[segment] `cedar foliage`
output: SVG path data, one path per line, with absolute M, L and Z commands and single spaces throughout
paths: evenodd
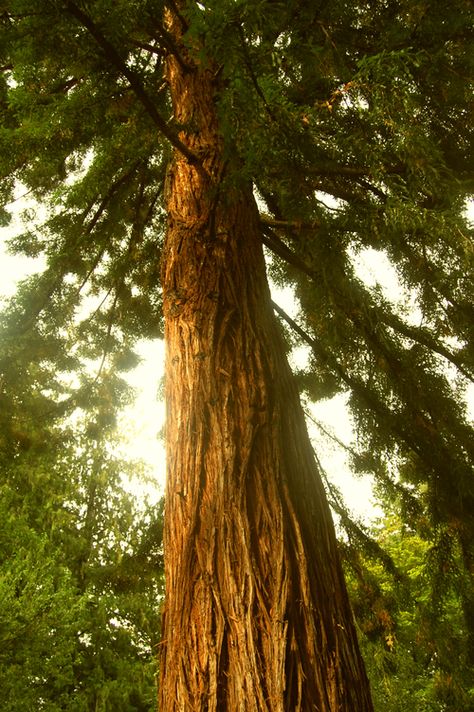
M 347 579 L 354 611 L 359 624 L 360 639 L 371 683 L 375 709 L 386 709 L 397 712 L 412 708 L 420 712 L 437 712 L 441 710 L 472 710 L 474 706 L 472 675 L 468 644 L 463 618 L 462 591 L 470 586 L 469 578 L 459 565 L 461 553 L 448 532 L 444 537 L 443 570 L 439 571 L 433 545 L 404 524 L 392 508 L 387 507 L 388 513 L 373 526 L 371 534 L 396 566 L 397 576 L 392 576 L 380 562 L 354 547 L 346 551 Z
M 343 3 L 220 0 L 185 4 L 188 47 L 205 47 L 200 60 L 218 65 L 222 88 L 218 106 L 225 144 L 241 163 L 240 181 L 251 180 L 260 199 L 262 236 L 268 255 L 268 271 L 276 283 L 293 286 L 301 308 L 296 321 L 276 306 L 290 344 L 307 344 L 312 355 L 299 377 L 303 393 L 315 399 L 347 391 L 357 433 L 351 457 L 356 470 L 372 473 L 382 499 L 397 499 L 404 522 L 432 545 L 432 570 L 440 572 L 435 591 L 447 561 L 454 561 L 469 660 L 474 661 L 474 598 L 471 582 L 474 568 L 474 489 L 472 473 L 473 439 L 463 396 L 473 376 L 472 237 L 465 215 L 466 202 L 472 193 L 472 129 L 468 121 L 472 89 L 472 12 L 466 0 L 449 3 L 400 1 Z M 163 64 L 169 52 L 183 61 L 162 23 L 165 2 L 146 0 L 44 0 L 4 0 L 1 4 L 0 170 L 2 202 L 6 207 L 18 182 L 43 206 L 36 222 L 30 214 L 24 231 L 10 240 L 12 251 L 46 259 L 44 273 L 26 280 L 8 311 L 7 332 L 15 346 L 2 366 L 4 389 L 12 362 L 19 365 L 4 413 L 15 413 L 2 429 L 7 463 L 23 448 L 41 447 L 45 434 L 22 427 L 26 412 L 37 423 L 46 405 L 53 424 L 78 409 L 96 409 L 89 436 L 113 425 L 115 409 L 120 402 L 118 372 L 133 364 L 133 342 L 162 335 L 159 263 L 164 227 L 163 202 L 171 147 L 182 149 L 163 77 Z M 368 287 L 356 273 L 357 258 L 370 250 L 389 256 L 407 296 L 407 305 L 394 303 L 380 287 Z M 59 372 L 73 372 L 84 358 L 97 362 L 97 378 L 58 379 Z M 43 378 L 52 403 L 44 404 L 44 391 L 33 398 L 34 384 Z
M 110 397 L 125 399 L 124 384 L 119 384 L 116 378 L 102 379 L 100 395 L 89 396 L 87 416 L 64 417 L 67 400 L 66 364 L 71 367 L 71 360 L 52 339 L 31 331 L 23 339 L 17 335 L 14 304 L 2 320 L 0 352 L 2 379 L 0 418 L 0 626 L 2 645 L 0 653 L 0 686 L 3 709 L 15 712 L 28 709 L 67 710 L 147 710 L 153 708 L 156 691 L 152 651 L 159 641 L 159 603 L 162 586 L 161 559 L 161 510 L 155 511 L 128 494 L 122 482 L 139 474 L 140 466 L 110 454 L 117 443 L 110 417 Z M 76 377 L 80 379 L 81 371 L 74 363 Z M 91 378 L 83 371 L 84 381 Z

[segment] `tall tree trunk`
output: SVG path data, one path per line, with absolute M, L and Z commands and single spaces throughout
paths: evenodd
M 360 654 L 339 560 L 332 520 L 310 444 L 300 403 L 271 305 L 262 250 L 258 214 L 250 187 L 226 180 L 226 189 L 219 188 L 225 174 L 232 174 L 232 163 L 225 164 L 215 104 L 215 73 L 210 64 L 187 69 L 171 55 L 167 66 L 176 120 L 184 127 L 179 137 L 202 161 L 201 169 L 176 152 L 169 176 L 168 205 L 169 222 L 163 265 L 163 285 L 166 324 L 167 472 L 165 527 L 166 598 L 163 625 L 160 698 L 161 712 L 310 712 L 366 712 L 372 710 L 368 684 Z M 180 45 L 180 20 L 170 14 L 167 25 Z M 183 46 L 181 55 L 190 60 Z

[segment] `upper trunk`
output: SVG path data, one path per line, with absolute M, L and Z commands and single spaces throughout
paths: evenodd
M 184 127 L 179 138 L 203 161 L 200 169 L 177 152 L 170 170 L 168 201 L 169 222 L 163 266 L 163 280 L 167 350 L 166 376 L 168 473 L 166 494 L 165 555 L 166 596 L 161 661 L 161 712 L 320 711 L 368 712 L 372 709 L 368 685 L 360 655 L 340 564 L 331 516 L 316 465 L 299 400 L 272 308 L 265 270 L 257 210 L 250 186 L 226 178 L 225 190 L 219 188 L 224 176 L 232 175 L 232 162 L 225 162 L 215 106 L 215 74 L 210 65 L 187 70 L 171 56 L 167 67 L 176 120 Z M 169 29 L 180 43 L 179 21 L 169 16 Z

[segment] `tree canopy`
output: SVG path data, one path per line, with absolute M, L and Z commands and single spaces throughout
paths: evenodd
M 75 457 L 90 459 L 71 468 L 86 478 L 76 491 L 93 486 L 94 438 L 113 429 L 116 411 L 125 396 L 120 374 L 137 363 L 132 348 L 139 339 L 160 337 L 163 331 L 160 267 L 171 154 L 176 149 L 197 166 L 202 158 L 190 152 L 179 136 L 194 127 L 179 125 L 173 115 L 163 64 L 171 54 L 185 71 L 187 62 L 162 21 L 166 5 L 179 13 L 188 49 L 199 48 L 199 61 L 215 73 L 219 88 L 217 108 L 226 156 L 240 167 L 221 183 L 220 192 L 231 191 L 234 182 L 251 183 L 257 198 L 268 272 L 275 284 L 292 286 L 299 305 L 298 318 L 291 318 L 279 304 L 274 305 L 289 347 L 305 344 L 311 355 L 297 375 L 302 394 L 312 401 L 346 392 L 357 432 L 350 453 L 355 471 L 371 473 L 382 500 L 396 500 L 405 526 L 432 546 L 435 592 L 447 561 L 454 571 L 469 659 L 474 662 L 474 591 L 474 519 L 473 438 L 466 405 L 467 387 L 473 379 L 473 247 L 466 209 L 473 190 L 472 109 L 472 11 L 467 0 L 449 3 L 403 0 L 345 3 L 225 0 L 179 3 L 156 0 L 4 0 L 0 5 L 1 128 L 0 143 L 2 221 L 8 223 L 7 207 L 19 185 L 38 202 L 38 215 L 27 214 L 23 232 L 10 239 L 10 250 L 45 260 L 45 271 L 26 280 L 4 313 L 2 327 L 2 444 L 7 484 L 18 498 L 30 471 L 41 480 L 49 451 L 33 469 L 21 464 L 48 441 L 65 442 L 64 419 L 82 411 L 88 446 L 71 447 Z M 369 287 L 356 268 L 367 251 L 389 257 L 405 295 L 398 302 L 379 285 Z M 31 526 L 30 556 L 45 556 L 64 584 L 61 595 L 68 601 L 73 585 L 54 552 L 42 550 L 41 529 L 34 521 L 37 505 L 26 498 L 17 527 Z M 66 454 L 51 443 L 49 473 L 64 472 Z M 351 526 L 340 509 L 351 540 L 363 542 L 363 532 Z M 49 578 L 43 585 L 52 605 L 70 606 L 55 597 Z M 66 501 L 70 495 L 60 487 L 55 496 Z M 39 424 L 47 421 L 51 428 L 46 434 Z

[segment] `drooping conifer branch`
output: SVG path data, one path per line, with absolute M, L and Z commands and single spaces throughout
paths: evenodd
M 420 416 L 409 423 L 398 413 L 388 407 L 372 389 L 358 378 L 348 373 L 337 358 L 326 350 L 317 340 L 312 337 L 276 303 L 272 301 L 273 308 L 279 315 L 304 342 L 310 346 L 313 352 L 324 365 L 336 373 L 341 379 L 366 405 L 370 409 L 376 412 L 381 420 L 395 436 L 406 443 L 410 449 L 423 459 L 427 459 L 436 470 L 440 465 L 433 453 L 435 440 L 429 428 L 425 423 L 426 417 L 415 409 L 414 415 Z M 420 426 L 416 435 L 410 427 L 416 423 Z M 438 455 L 443 448 L 440 443 L 438 450 Z M 430 445 L 427 449 L 426 439 L 430 440 Z
M 376 314 L 377 321 L 386 324 L 403 336 L 422 345 L 445 358 L 449 362 L 456 366 L 460 373 L 470 380 L 474 381 L 474 376 L 470 370 L 455 353 L 433 338 L 429 332 L 421 327 L 410 326 L 389 309 L 379 309 L 372 303 L 369 308 Z M 283 242 L 269 226 L 295 228 L 294 223 L 277 220 L 273 221 L 261 215 L 261 222 L 264 227 L 262 238 L 263 243 L 276 255 L 295 268 L 312 279 L 317 279 L 317 274 Z M 367 337 L 375 338 L 374 332 L 360 316 L 356 319 L 353 314 L 345 310 L 346 315 L 355 323 L 362 326 Z M 379 345 L 387 356 L 391 356 L 380 341 Z M 307 225 L 306 229 L 311 229 L 311 225 Z
M 443 475 L 452 461 L 451 441 L 444 436 L 445 422 L 440 429 L 423 403 L 412 402 L 408 408 L 401 406 L 391 408 L 381 398 L 377 390 L 346 370 L 339 360 L 303 329 L 280 307 L 273 302 L 274 309 L 299 336 L 311 347 L 313 352 L 324 365 L 337 374 L 348 387 L 367 412 L 372 412 L 377 418 L 380 427 L 384 429 L 390 438 L 399 443 L 404 451 L 413 454 L 429 474 L 429 478 L 436 482 L 437 500 L 442 500 L 443 506 L 449 508 L 450 516 L 463 521 L 470 506 L 470 499 L 466 497 L 451 498 L 453 491 L 460 493 L 465 491 L 466 479 L 473 475 L 469 463 L 469 447 L 459 453 L 452 479 L 448 482 Z M 467 426 L 459 425 L 461 437 L 466 437 L 469 431 Z M 432 500 L 431 505 L 436 513 L 438 506 L 438 501 Z M 465 537 L 467 529 L 461 532 Z
M 240 23 L 236 21 L 235 26 L 236 26 L 244 58 L 244 62 L 250 77 L 252 83 L 258 96 L 262 100 L 265 110 L 272 121 L 276 121 L 276 117 L 273 110 L 269 104 L 260 86 L 254 71 L 252 64 L 244 33 Z
M 138 75 L 127 65 L 118 52 L 105 36 L 89 15 L 84 12 L 72 1 L 68 0 L 66 8 L 89 32 L 103 52 L 108 60 L 128 81 L 135 94 L 153 121 L 165 138 L 169 140 L 171 144 L 185 156 L 190 164 L 201 168 L 201 161 L 179 138 L 159 112 L 144 87 Z
M 404 503 L 409 505 L 411 510 L 421 512 L 421 506 L 419 501 L 407 487 L 401 482 L 394 481 L 386 474 L 378 470 L 376 476 L 378 481 L 382 483 L 387 488 L 394 492 L 396 497 L 400 498 Z M 335 433 L 327 428 L 322 422 L 314 417 L 307 407 L 305 410 L 305 417 L 317 427 L 327 438 L 333 442 L 351 458 L 354 463 L 360 460 L 360 455 L 355 449 L 337 437 Z M 344 504 L 341 493 L 335 504 L 344 511 L 340 511 L 336 506 L 335 510 L 339 515 L 344 514 L 348 517 L 348 521 L 360 527 L 360 523 L 354 521 Z M 331 493 L 331 496 L 335 497 L 336 489 L 327 477 L 327 473 L 322 469 L 323 476 Z M 366 527 L 362 527 L 365 536 L 369 536 Z
M 355 518 L 349 511 L 338 488 L 331 482 L 327 472 L 322 465 L 320 459 L 315 454 L 328 497 L 329 504 L 339 518 L 341 526 L 351 541 L 351 548 L 366 551 L 373 558 L 379 561 L 390 574 L 399 582 L 405 578 L 400 569 L 395 563 L 392 557 L 370 534 L 367 527 Z
M 313 271 L 299 258 L 276 236 L 274 232 L 267 229 L 262 234 L 262 242 L 267 247 L 275 254 L 300 271 L 310 277 L 313 277 Z

